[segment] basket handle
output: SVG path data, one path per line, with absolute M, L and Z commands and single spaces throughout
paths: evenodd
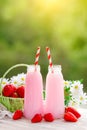
M 2 89 L 1 85 L 3 80 L 8 73 L 13 69 L 21 66 L 28 67 L 30 65 L 26 64 L 17 64 L 11 67 L 6 71 L 2 77 L 0 84 L 0 96 L 2 96 Z

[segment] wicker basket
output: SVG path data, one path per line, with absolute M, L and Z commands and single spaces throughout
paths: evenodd
M 11 68 L 6 71 L 1 80 L 0 87 L 0 103 L 4 105 L 7 109 L 8 110 L 11 112 L 13 112 L 19 109 L 22 110 L 24 105 L 24 98 L 18 98 L 6 97 L 2 95 L 2 89 L 1 85 L 3 80 L 5 77 L 12 69 L 22 66 L 28 67 L 28 65 L 26 64 L 18 64 L 11 67 Z

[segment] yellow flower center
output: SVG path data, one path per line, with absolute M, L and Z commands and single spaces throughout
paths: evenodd
M 66 85 L 70 84 L 69 83 L 65 81 L 64 84 Z
M 21 80 L 24 81 L 24 78 L 22 76 Z
M 75 102 L 72 102 L 72 106 L 75 106 Z
M 80 100 L 83 100 L 83 97 L 81 95 Z
M 17 84 L 17 81 L 14 81 L 14 84 Z
M 2 82 L 3 85 L 7 83 L 6 82 Z
M 75 89 L 78 89 L 78 86 L 76 84 Z

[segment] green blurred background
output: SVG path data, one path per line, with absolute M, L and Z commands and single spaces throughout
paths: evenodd
M 45 49 L 46 46 L 49 46 L 51 50 L 52 59 L 54 64 L 61 64 L 65 80 L 77 80 L 84 79 L 83 81 L 84 85 L 84 89 L 87 93 L 87 38 L 87 0 L 0 0 L 0 78 L 8 68 L 16 64 L 21 63 L 33 64 L 35 59 L 35 55 L 37 46 L 41 46 L 41 54 L 39 63 L 41 66 L 41 71 L 43 75 L 44 81 L 47 73 L 48 63 L 47 55 Z M 26 68 L 21 67 L 10 72 L 9 77 L 18 73 L 22 72 L 26 72 Z

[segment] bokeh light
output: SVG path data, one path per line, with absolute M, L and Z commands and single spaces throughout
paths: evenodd
M 52 56 L 54 65 L 55 64 L 61 64 L 63 69 L 64 78 L 68 80 L 68 79 L 71 80 L 84 79 L 84 87 L 87 92 L 87 79 L 86 81 L 87 73 L 86 74 L 87 66 L 87 1 L 85 0 L 32 0 L 1 0 L 0 3 L 0 76 L 2 76 L 5 71 L 11 66 L 17 63 L 22 63 L 22 62 L 26 63 L 31 64 L 34 62 L 35 52 L 38 45 L 41 46 L 41 56 L 40 60 L 41 70 L 45 81 L 46 73 L 47 75 L 47 70 L 48 62 L 46 52 L 44 47 L 48 45 L 51 49 Z M 14 75 L 14 73 L 19 71 L 14 71 L 8 76 Z M 25 69 L 20 69 L 23 70 Z

